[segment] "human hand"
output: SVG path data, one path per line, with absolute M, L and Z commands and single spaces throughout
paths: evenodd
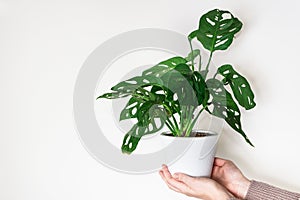
M 163 165 L 161 170 L 159 172 L 160 175 L 165 182 L 168 186 L 171 189 L 177 192 L 182 193 L 188 196 L 199 198 L 205 200 L 224 200 L 231 199 L 229 198 L 234 196 L 228 192 L 224 187 L 215 181 L 209 178 L 200 177 L 200 178 L 191 177 L 185 174 L 181 173 L 176 173 L 172 176 L 168 169 L 167 165 Z
M 230 192 L 237 197 L 241 199 L 245 199 L 248 190 L 250 185 L 250 181 L 246 178 L 235 164 L 231 161 L 219 158 L 215 158 L 211 178 L 213 179 L 222 185 Z

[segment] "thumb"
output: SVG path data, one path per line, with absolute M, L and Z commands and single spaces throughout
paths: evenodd
M 183 173 L 175 173 L 173 176 L 175 179 L 187 184 L 191 183 L 193 179 L 192 177 Z

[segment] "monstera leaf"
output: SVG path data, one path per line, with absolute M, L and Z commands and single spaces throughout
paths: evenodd
M 172 91 L 175 95 L 176 93 L 180 105 L 190 105 L 197 106 L 198 104 L 196 91 L 194 89 L 193 72 L 187 64 L 182 63 L 177 65 L 171 70 L 170 70 L 161 77 L 165 87 Z
M 164 112 L 163 108 L 154 101 L 141 101 L 132 97 L 121 113 L 120 116 L 120 120 L 132 118 L 136 118 L 138 122 L 134 125 L 124 137 L 122 146 L 121 148 L 123 153 L 131 154 L 136 148 L 140 140 L 140 138 L 146 135 L 155 133 L 163 128 L 166 117 L 166 113 Z
M 200 56 L 200 50 L 198 49 L 194 49 L 196 50 L 191 51 L 185 59 L 189 62 L 194 60 L 196 57 Z
M 242 129 L 240 117 L 241 117 L 241 114 L 239 109 L 237 105 L 231 95 L 224 87 L 222 82 L 216 79 L 208 79 L 206 83 L 209 91 L 212 97 L 212 101 L 208 103 L 212 106 L 213 106 L 212 110 L 207 109 L 207 111 L 217 117 L 222 118 L 226 121 L 228 125 L 232 127 L 232 128 L 243 136 L 247 143 L 249 143 L 252 147 L 253 145 L 245 133 Z
M 137 76 L 132 78 L 125 81 L 123 81 L 112 87 L 111 89 L 113 92 L 103 94 L 98 97 L 97 98 L 97 99 L 102 98 L 112 99 L 121 98 L 128 96 L 132 94 L 139 88 L 143 86 L 145 87 L 148 85 L 161 85 L 163 84 L 161 80 L 161 79 L 158 78 L 153 76 L 148 75 L 150 76 Z
M 126 133 L 123 139 L 123 141 L 121 149 L 123 153 L 130 154 L 136 149 L 139 142 L 141 138 L 137 133 L 139 132 L 138 130 L 138 126 L 136 125 L 134 125 L 128 133 Z
M 148 125 L 149 119 L 157 117 L 161 118 L 164 116 L 159 116 L 157 112 L 156 113 L 156 109 L 160 110 L 164 108 L 162 107 L 163 101 L 163 99 L 151 101 L 153 100 L 150 100 L 146 101 L 135 97 L 131 97 L 133 98 L 130 98 L 127 104 L 120 114 L 120 121 L 128 119 L 136 118 L 139 126 L 143 126 Z M 160 111 L 159 114 L 161 114 Z
M 218 68 L 218 73 L 224 76 L 224 81 L 223 79 L 224 84 L 229 84 L 232 90 L 234 95 L 238 102 L 241 106 L 248 110 L 253 108 L 256 104 L 254 101 L 254 94 L 251 89 L 250 85 L 246 79 L 234 70 L 232 66 L 228 64 L 222 66 Z
M 228 11 L 224 11 L 217 9 L 215 9 L 205 14 L 200 18 L 198 30 L 192 32 L 189 36 L 190 40 L 195 37 L 202 43 L 203 47 L 211 52 L 218 50 L 226 50 L 231 44 L 236 33 L 239 32 L 242 27 L 242 23 L 229 12 Z
M 205 80 L 201 74 L 200 72 L 196 71 L 193 72 L 194 88 L 195 92 L 197 96 L 198 101 L 198 105 L 200 105 L 202 104 L 204 108 L 206 106 L 208 98 L 209 98 L 209 93 L 207 89 L 207 86 Z
M 131 154 L 136 148 L 141 138 L 146 135 L 149 134 L 155 133 L 162 129 L 164 124 L 163 123 L 160 125 L 156 127 L 152 127 L 153 124 L 157 124 L 156 123 L 154 119 L 151 119 L 151 122 L 146 126 L 140 126 L 137 124 L 133 125 L 133 126 L 129 132 L 125 134 L 121 148 L 123 153 Z
M 162 105 L 167 109 L 165 110 L 168 116 L 169 118 L 169 116 L 180 112 L 180 104 L 177 98 L 175 98 L 174 94 L 170 89 L 166 87 L 162 87 L 156 86 L 155 85 L 151 88 L 150 92 L 153 94 L 154 93 L 157 100 L 158 98 L 159 102 L 163 102 L 159 104 Z
M 104 98 L 109 99 L 113 99 L 126 97 L 130 95 L 135 92 L 136 89 L 142 86 L 153 85 L 159 85 L 159 86 L 163 85 L 160 78 L 162 76 L 166 73 L 174 69 L 178 64 L 185 63 L 187 62 L 187 60 L 181 57 L 177 56 L 161 62 L 158 64 L 148 69 L 143 72 L 142 76 L 137 76 L 127 80 L 119 83 L 111 88 L 112 92 L 106 93 L 101 95 L 97 97 L 97 99 Z
M 145 76 L 151 75 L 156 77 L 160 77 L 162 76 L 169 71 L 174 69 L 178 64 L 185 63 L 187 62 L 187 60 L 181 57 L 177 56 L 161 62 L 158 64 L 154 66 L 149 69 L 145 70 L 142 75 Z

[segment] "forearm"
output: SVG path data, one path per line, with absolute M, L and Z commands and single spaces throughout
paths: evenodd
M 264 183 L 252 180 L 245 199 L 250 200 L 300 200 L 300 194 L 281 189 Z

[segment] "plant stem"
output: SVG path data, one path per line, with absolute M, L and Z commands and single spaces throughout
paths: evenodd
M 187 121 L 186 132 L 186 136 L 189 136 L 191 131 L 189 127 L 190 127 L 193 120 L 194 107 L 191 106 L 189 112 L 188 120 Z
M 180 131 L 182 136 L 186 136 L 189 135 L 188 128 L 190 125 L 192 121 L 193 117 L 194 107 L 192 106 L 183 106 L 182 108 L 182 112 L 183 112 L 181 117 L 180 126 Z
M 200 53 L 199 58 L 199 66 L 198 70 L 200 73 L 202 66 L 202 58 Z
M 174 130 L 174 126 L 171 121 L 167 118 L 166 120 L 166 124 L 167 126 L 174 136 L 177 136 L 178 135 L 176 131 Z
M 210 64 L 213 54 L 213 50 L 212 52 L 211 50 L 208 62 L 205 69 L 206 72 L 205 73 L 204 79 L 206 79 L 206 78 Z
M 218 71 L 214 74 L 213 79 L 215 79 L 218 74 Z
M 172 113 L 172 118 L 174 122 L 176 131 L 177 133 L 179 130 L 179 128 L 178 123 L 176 119 Z
M 172 118 L 174 123 L 172 123 L 173 127 L 177 133 L 179 130 L 179 128 L 178 123 L 171 110 L 168 105 L 164 104 L 163 103 L 164 108 L 169 112 Z
M 186 136 L 189 136 L 194 126 L 200 115 L 207 106 L 204 107 L 199 111 L 197 115 L 190 124 L 188 128 L 188 133 L 190 133 Z
M 193 51 L 192 42 L 193 41 L 189 40 L 190 50 L 191 48 L 192 60 L 192 71 L 194 71 L 194 56 Z
M 186 107 L 186 110 L 185 117 L 182 122 L 182 133 L 181 131 L 182 136 L 186 136 L 186 129 L 188 121 L 188 107 Z
M 180 132 L 183 133 L 183 129 L 184 119 L 186 112 L 186 107 L 185 106 L 181 106 L 180 122 Z

